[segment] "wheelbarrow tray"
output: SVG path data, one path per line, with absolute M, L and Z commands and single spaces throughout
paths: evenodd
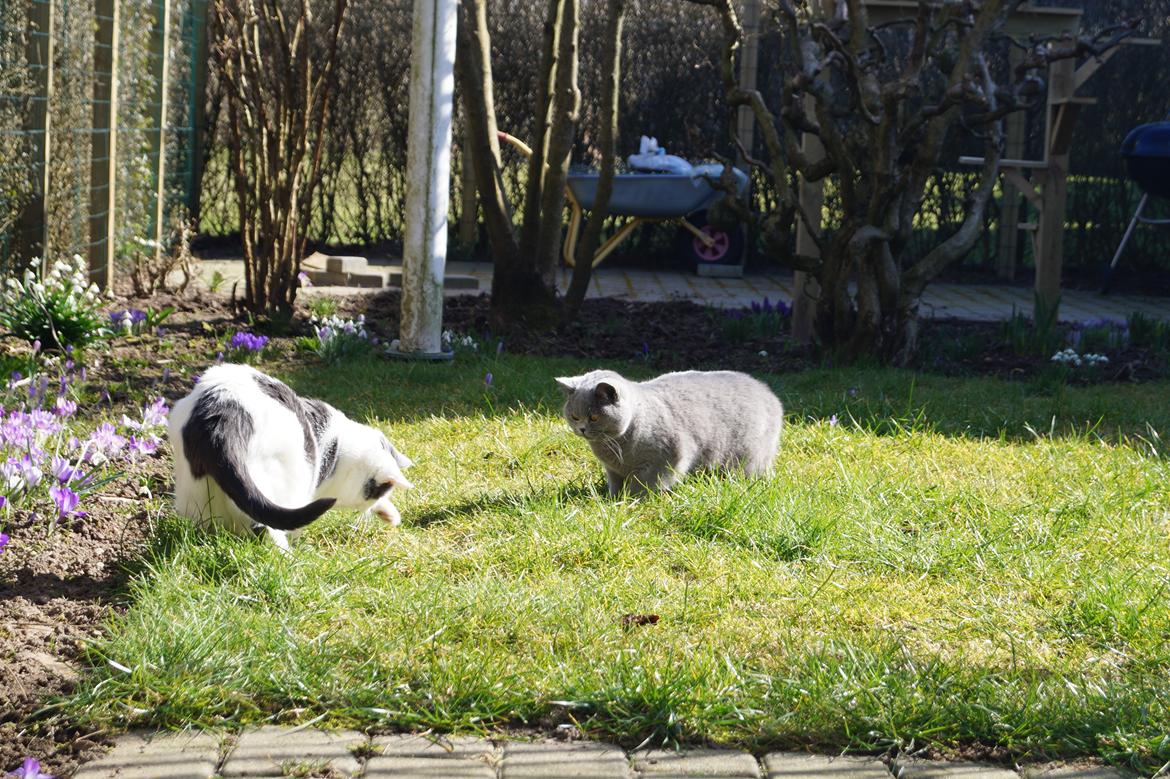
M 615 176 L 608 211 L 614 215 L 662 219 L 681 217 L 705 209 L 722 197 L 725 193 L 715 188 L 701 175 L 657 173 L 623 173 Z M 577 202 L 586 210 L 592 210 L 596 200 L 599 175 L 598 171 L 582 171 L 568 173 L 567 184 Z M 746 191 L 747 177 L 741 170 L 733 169 L 740 192 Z M 718 170 L 708 173 L 714 177 L 718 176 Z

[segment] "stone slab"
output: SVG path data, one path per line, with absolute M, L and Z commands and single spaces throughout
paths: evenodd
M 768 753 L 763 759 L 766 779 L 891 779 L 890 769 L 881 761 L 870 757 L 850 756 L 831 756 L 786 752 Z
M 710 777 L 720 779 L 758 779 L 760 775 L 758 763 L 751 754 L 737 750 L 721 749 L 694 749 L 681 751 L 667 750 L 651 750 L 632 753 L 633 765 L 638 776 L 653 777 L 657 779 L 693 777 Z
M 361 776 L 366 779 L 495 779 L 496 775 L 495 767 L 491 763 L 484 761 L 422 757 L 380 756 L 370 758 Z
M 113 750 L 101 758 L 81 766 L 75 775 L 75 779 L 208 779 L 215 775 L 219 759 L 221 738 L 217 735 L 200 733 L 180 733 L 150 734 L 132 733 L 117 737 Z
M 500 779 L 619 779 L 632 777 L 628 761 L 624 752 L 616 746 L 591 742 L 509 742 L 504 745 L 501 764 Z
M 493 743 L 485 739 L 466 736 L 397 734 L 373 737 L 370 750 L 373 755 L 434 759 L 484 760 L 495 755 L 495 747 Z
M 480 281 L 475 277 L 470 275 L 448 274 L 444 276 L 444 290 L 478 290 L 480 286 Z M 389 272 L 386 282 L 386 286 L 397 287 L 401 287 L 402 283 L 402 273 L 400 269 L 396 269 Z
M 291 766 L 326 764 L 337 773 L 349 777 L 358 775 L 360 766 L 353 750 L 368 744 L 365 735 L 352 731 L 325 731 L 314 729 L 301 730 L 268 726 L 242 732 L 224 764 L 220 774 L 227 779 L 233 777 L 247 777 L 282 776 Z
M 368 262 L 365 257 L 357 256 L 328 256 L 325 260 L 325 268 L 328 272 L 337 273 L 364 273 L 368 267 Z
M 970 762 L 954 762 L 930 760 L 898 760 L 895 764 L 895 774 L 898 779 L 1018 779 L 1018 775 L 1013 771 L 1001 766 Z
M 379 273 L 349 273 L 347 276 L 347 286 L 378 288 L 386 286 L 386 279 L 384 275 Z
M 348 275 L 344 273 L 336 273 L 325 271 L 321 271 L 309 270 L 307 273 L 312 284 L 318 286 L 343 286 L 347 285 Z
M 1136 779 L 1137 775 L 1112 766 L 1096 764 L 1048 764 L 1036 766 L 1024 766 L 1020 773 L 1028 779 Z

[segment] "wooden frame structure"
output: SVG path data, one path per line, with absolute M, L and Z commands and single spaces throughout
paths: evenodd
M 1039 160 L 1021 160 L 1024 152 L 1024 116 L 1018 113 L 1007 117 L 1007 158 L 1000 162 L 1000 169 L 1006 181 L 999 238 L 1000 275 L 1013 276 L 1020 230 L 1032 232 L 1036 267 L 1035 285 L 1037 306 L 1053 312 L 1060 298 L 1070 148 L 1077 117 L 1082 106 L 1094 104 L 1094 99 L 1078 97 L 1076 93 L 1118 49 L 1114 48 L 1078 67 L 1072 59 L 1052 63 L 1047 74 L 1049 83 L 1043 157 Z M 1081 8 L 1023 6 L 1007 20 L 1003 33 L 1014 38 L 1076 36 L 1080 31 Z M 793 335 L 799 342 L 811 341 L 819 288 L 811 275 L 797 270 L 793 284 Z M 918 0 L 864 0 L 870 21 L 875 25 L 915 17 Z M 823 182 L 801 182 L 800 196 L 805 212 L 819 218 L 823 204 Z M 797 253 L 815 255 L 816 245 L 802 223 L 797 234 Z M 1035 223 L 1019 223 L 1020 195 L 1035 206 L 1039 216 Z M 806 135 L 803 140 L 804 152 L 814 159 L 820 154 L 818 138 Z M 982 165 L 982 157 L 960 157 L 960 164 Z M 1148 41 L 1128 41 L 1132 43 L 1157 43 Z

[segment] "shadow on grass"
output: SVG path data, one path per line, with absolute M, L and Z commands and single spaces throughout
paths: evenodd
M 593 483 L 573 483 L 554 489 L 542 489 L 486 494 L 454 504 L 430 508 L 410 518 L 406 524 L 422 528 L 445 524 L 456 519 L 487 512 L 527 508 L 550 501 L 559 504 L 568 504 L 589 498 L 596 499 L 606 499 L 604 481 Z
M 1163 402 L 1168 382 L 1052 387 L 996 378 L 956 378 L 896 369 L 857 368 L 819 369 L 783 374 L 757 374 L 770 384 L 784 403 L 788 419 L 827 423 L 835 417 L 839 423 L 882 436 L 924 432 L 969 439 L 998 439 L 1010 442 L 1031 441 L 1041 437 L 1067 438 L 1096 437 L 1112 442 L 1136 439 L 1140 449 L 1162 455 L 1167 451 L 1159 431 L 1170 430 L 1170 407 Z M 398 363 L 375 357 L 329 366 L 297 365 L 285 373 L 271 366 L 300 393 L 326 400 L 356 419 L 387 423 L 410 423 L 430 418 L 513 417 L 529 413 L 559 417 L 562 398 L 552 379 L 560 375 L 572 375 L 599 367 L 610 367 L 635 380 L 656 375 L 646 364 L 512 355 L 459 354 L 451 364 Z

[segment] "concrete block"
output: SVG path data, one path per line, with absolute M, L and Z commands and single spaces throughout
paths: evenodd
M 651 750 L 632 753 L 633 765 L 639 776 L 653 777 L 657 779 L 693 777 L 705 777 L 721 779 L 758 779 L 760 775 L 758 763 L 752 755 L 746 752 L 728 749 L 692 749 L 683 751 L 665 750 Z
M 328 256 L 325 260 L 325 269 L 330 272 L 335 273 L 363 273 L 367 271 L 368 267 L 368 262 L 366 258 L 358 256 Z
M 495 779 L 496 775 L 495 767 L 488 762 L 482 761 L 451 759 L 439 759 L 423 757 L 382 756 L 370 758 L 362 775 L 364 779 Z
M 889 769 L 883 762 L 874 758 L 855 756 L 831 756 L 784 752 L 775 752 L 764 756 L 764 768 L 767 779 L 893 779 Z
M 1047 764 L 1023 767 L 1020 774 L 1027 779 L 1135 779 L 1139 775 L 1111 766 L 1098 764 L 1080 763 L 1065 763 L 1061 764 Z
M 1014 771 L 1001 766 L 970 762 L 955 762 L 932 760 L 896 760 L 894 770 L 897 779 L 1019 779 Z
M 509 742 L 503 747 L 500 779 L 619 779 L 632 776 L 625 753 L 616 746 L 591 742 Z
M 363 273 L 351 273 L 347 274 L 347 285 L 355 287 L 380 288 L 386 286 L 386 280 L 384 275 L 380 273 L 368 272 Z
M 132 733 L 118 737 L 113 750 L 98 760 L 82 765 L 75 775 L 75 779 L 208 779 L 214 775 L 219 761 L 221 737 L 213 734 L 197 733 L 172 733 L 152 734 Z
M 309 270 L 307 273 L 312 284 L 318 286 L 347 286 L 348 278 L 347 274 L 341 273 L 335 273 L 327 271 L 317 271 Z
M 483 760 L 496 754 L 494 743 L 484 739 L 467 736 L 448 736 L 444 735 L 426 736 L 411 734 L 376 736 L 371 740 L 371 753 L 375 755 L 432 759 Z
M 479 279 L 471 275 L 449 274 L 444 276 L 444 290 L 478 291 L 480 286 Z M 388 286 L 401 288 L 402 284 L 402 274 L 401 269 L 394 269 L 389 272 L 386 283 Z
M 354 750 L 367 745 L 368 741 L 363 734 L 352 731 L 325 731 L 313 729 L 301 730 L 268 726 L 263 728 L 243 731 L 224 764 L 220 774 L 227 779 L 234 777 L 267 777 L 284 775 L 297 766 L 329 767 L 336 773 L 349 777 L 356 776 L 360 769 L 359 761 L 354 755 Z

